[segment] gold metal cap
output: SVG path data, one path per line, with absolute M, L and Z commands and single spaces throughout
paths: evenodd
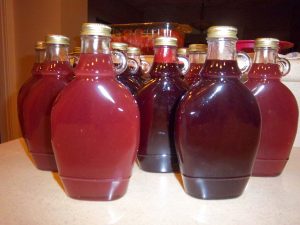
M 73 49 L 73 53 L 78 54 L 82 53 L 81 52 L 81 47 L 74 47 Z
M 129 54 L 133 54 L 140 55 L 141 53 L 140 48 L 136 47 L 128 47 L 127 50 L 128 55 Z
M 178 48 L 177 51 L 177 55 L 182 55 L 186 56 L 188 52 L 187 48 Z
M 279 48 L 279 40 L 274 38 L 257 38 L 255 41 L 255 46 L 256 48 L 263 47 L 267 47 L 276 49 Z
M 173 46 L 177 47 L 177 38 L 173 37 L 157 37 L 154 41 L 154 46 Z
M 111 27 L 108 26 L 103 24 L 97 23 L 84 23 L 82 24 L 81 35 L 94 35 L 105 36 L 110 37 L 111 35 Z
M 237 39 L 237 28 L 230 26 L 211 26 L 213 27 L 209 27 L 207 31 L 207 38 L 232 38 Z
M 127 51 L 128 45 L 127 43 L 117 42 L 111 42 L 111 48 L 115 50 L 126 51 Z
M 190 44 L 188 50 L 188 52 L 206 52 L 207 50 L 207 45 L 205 44 Z
M 70 39 L 67 37 L 62 35 L 58 35 L 50 34 L 52 35 L 47 35 L 46 38 L 46 43 L 49 44 L 60 44 L 69 45 Z
M 46 46 L 46 43 L 43 41 L 37 41 L 35 45 L 35 49 L 38 50 L 44 50 Z

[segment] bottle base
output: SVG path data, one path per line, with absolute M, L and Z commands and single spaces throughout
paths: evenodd
M 139 167 L 143 170 L 149 172 L 159 173 L 178 172 L 179 170 L 178 160 L 176 155 L 137 155 L 138 163 Z
M 31 153 L 33 159 L 37 168 L 41 170 L 47 171 L 58 172 L 56 162 L 54 155 L 54 154 L 36 153 Z
M 126 193 L 129 181 L 129 178 L 125 179 L 89 179 L 73 178 L 60 176 L 63 183 L 66 194 L 70 197 L 76 199 L 80 200 L 101 201 L 110 201 L 118 199 L 122 197 Z
M 185 192 L 193 197 L 207 200 L 214 199 L 223 199 L 234 198 L 240 196 L 243 192 L 248 182 L 250 176 L 231 178 L 202 178 L 190 177 L 182 175 L 184 186 Z
M 252 176 L 277 176 L 281 174 L 288 160 L 289 159 L 281 160 L 274 160 L 260 159 L 256 159 L 254 165 L 252 172 Z

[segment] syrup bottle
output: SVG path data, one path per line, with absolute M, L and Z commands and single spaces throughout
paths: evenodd
M 24 122 L 23 115 L 23 103 L 24 99 L 29 92 L 33 85 L 42 77 L 41 73 L 42 65 L 45 59 L 46 54 L 46 45 L 44 41 L 37 41 L 35 47 L 35 62 L 32 69 L 31 73 L 32 75 L 22 86 L 19 91 L 17 100 L 18 112 L 19 121 L 22 133 L 25 138 L 25 134 L 23 126 Z
M 23 125 L 24 136 L 28 145 L 30 151 L 38 169 L 53 171 L 57 171 L 57 168 L 51 143 L 50 115 L 53 103 L 55 99 L 60 92 L 72 79 L 74 75 L 68 59 L 68 54 L 69 38 L 61 35 L 48 35 L 46 38 L 46 59 L 40 71 L 42 75 L 40 79 L 34 84 L 28 93 L 24 98 L 22 107 L 24 124 Z
M 126 56 L 119 52 L 115 52 L 121 60 L 116 71 L 114 71 L 111 53 L 109 46 L 111 33 L 111 27 L 102 24 L 92 23 L 83 23 L 81 34 L 81 52 L 79 62 L 75 70 L 75 79 L 62 91 L 53 107 L 51 116 L 52 136 L 52 141 L 57 162 L 59 174 L 67 194 L 73 198 L 91 200 L 112 200 L 122 197 L 126 192 L 132 169 L 136 156 L 139 139 L 139 125 L 140 121 L 138 107 L 133 97 L 127 88 L 116 80 L 116 72 L 121 73 L 126 69 Z
M 181 73 L 178 67 L 176 54 L 177 44 L 177 39 L 172 37 L 160 37 L 155 39 L 154 46 L 155 53 L 154 57 L 154 61 L 150 71 L 151 79 L 138 93 L 137 99 L 139 106 L 141 118 L 141 127 L 140 144 L 138 154 L 138 163 L 141 169 L 150 172 L 170 172 L 178 170 L 178 162 L 174 144 L 173 131 L 174 119 L 177 103 L 180 97 L 186 92 L 187 88 L 186 84 L 180 78 Z
M 206 57 L 207 45 L 203 44 L 190 44 L 188 49 L 189 55 L 190 68 L 185 76 L 184 81 L 190 86 L 191 86 L 200 80 L 200 71 L 205 61 Z
M 245 84 L 253 93 L 260 107 L 262 121 L 261 136 L 260 142 L 253 170 L 252 175 L 257 176 L 277 176 L 282 172 L 288 160 L 293 144 L 297 130 L 298 118 L 298 108 L 296 100 L 292 93 L 280 80 L 282 76 L 286 75 L 289 71 L 290 64 L 287 60 L 278 57 L 279 40 L 271 38 L 258 38 L 255 42 L 255 51 L 254 62 L 248 74 L 248 80 Z
M 135 80 L 135 82 L 139 84 L 139 88 L 141 88 L 145 82 L 146 81 L 142 78 L 143 74 L 142 67 L 142 63 L 148 63 L 146 62 L 142 62 L 140 58 L 140 53 L 141 55 L 140 49 L 136 47 L 128 47 L 127 49 L 127 53 L 128 59 L 132 59 L 128 62 L 128 67 L 126 71 L 131 79 Z M 138 66 L 135 66 L 135 62 L 137 62 Z
M 250 176 L 256 153 L 260 135 L 260 115 L 259 108 L 254 96 L 239 80 L 241 73 L 236 60 L 237 52 L 236 54 L 237 29 L 233 27 L 223 26 L 215 26 L 208 29 L 208 47 L 207 58 L 200 74 L 201 78 L 200 82 L 185 94 L 179 105 L 176 118 L 176 133 L 175 133 L 177 153 L 179 158 L 180 168 L 184 184 L 184 189 L 188 194 L 197 198 L 208 199 L 217 199 L 232 198 L 241 195 L 247 183 Z

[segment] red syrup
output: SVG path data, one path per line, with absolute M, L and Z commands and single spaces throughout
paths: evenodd
M 197 63 L 191 63 L 190 66 L 190 68 L 186 75 L 185 74 L 184 81 L 190 86 L 191 86 L 196 83 L 200 80 L 200 73 L 201 69 L 203 66 L 203 64 Z
M 25 137 L 25 133 L 23 125 L 24 124 L 23 113 L 23 103 L 25 98 L 34 84 L 42 77 L 41 73 L 42 63 L 34 63 L 31 74 L 33 75 L 26 81 L 25 82 L 20 89 L 18 95 L 17 102 L 18 116 L 21 129 L 24 139 Z
M 126 67 L 128 68 L 121 74 L 117 76 L 117 80 L 119 81 L 128 88 L 133 96 L 136 97 L 137 95 L 138 90 L 140 89 L 143 84 L 143 81 L 141 77 L 141 69 L 137 69 L 139 70 L 136 72 L 132 72 L 132 70 L 130 67 Z
M 82 53 L 78 64 L 75 71 L 76 77 L 60 94 L 53 108 L 51 117 L 52 133 L 52 140 L 60 177 L 63 183 L 66 192 L 70 197 L 78 199 L 95 200 L 113 200 L 122 197 L 126 192 L 137 150 L 139 139 L 139 114 L 137 105 L 134 99 L 128 90 L 115 79 L 115 74 L 110 54 L 98 54 Z
M 197 198 L 210 199 L 220 199 L 236 197 L 242 194 L 250 176 L 259 140 L 260 130 L 260 116 L 259 109 L 254 97 L 251 93 L 239 80 L 240 72 L 236 61 L 232 60 L 207 60 L 201 72 L 201 81 L 185 94 L 179 105 L 176 117 L 176 147 L 185 189 L 188 194 Z
M 290 152 L 292 148 L 297 130 L 298 118 L 298 108 L 296 100 L 292 93 L 285 85 L 281 83 L 280 79 L 282 75 L 277 64 L 267 63 L 254 63 L 248 74 L 248 80 L 245 84 L 252 92 L 256 98 L 260 108 L 262 121 L 261 136 L 260 142 L 253 170 L 252 175 L 257 176 L 277 176 L 282 172 L 288 160 Z
M 38 169 L 44 170 L 57 171 L 57 168 L 52 148 L 51 141 L 50 112 L 51 114 L 52 105 L 59 92 L 70 82 L 73 77 L 73 70 L 68 62 L 46 61 L 40 71 L 42 76 L 38 79 L 24 98 L 23 101 L 23 128 L 24 136 L 30 151 Z
M 187 88 L 186 84 L 181 80 L 176 58 L 175 48 L 163 46 L 155 48 L 155 58 L 150 72 L 151 78 L 139 92 L 137 99 L 139 106 L 141 118 L 141 129 L 140 144 L 138 154 L 138 162 L 141 169 L 150 172 L 170 172 L 178 170 L 178 162 L 175 147 L 173 134 L 174 130 L 174 120 L 177 104 L 181 96 L 186 92 Z

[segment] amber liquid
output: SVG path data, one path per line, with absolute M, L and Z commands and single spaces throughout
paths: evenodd
M 243 192 L 249 178 L 253 164 L 259 139 L 260 129 L 260 115 L 258 106 L 254 97 L 251 93 L 239 80 L 240 73 L 236 61 L 226 60 L 207 60 L 201 72 L 202 78 L 198 84 L 186 93 L 179 106 L 176 118 L 176 145 L 186 193 L 198 198 L 209 199 L 231 198 L 238 196 Z
M 200 73 L 201 69 L 203 66 L 203 64 L 197 63 L 191 63 L 190 66 L 190 68 L 187 74 L 185 75 L 184 80 L 189 86 L 191 86 L 196 83 L 200 80 Z
M 170 172 L 178 170 L 178 162 L 175 150 L 173 132 L 174 134 L 174 118 L 177 105 L 179 98 L 184 94 L 187 89 L 187 87 L 184 82 L 180 79 L 179 71 L 176 63 L 154 63 L 150 72 L 152 79 L 139 91 L 137 100 L 139 105 L 141 120 L 141 128 L 140 145 L 138 153 L 138 161 L 141 169 L 151 172 Z
M 249 79 L 245 84 L 252 92 L 256 98 L 260 108 L 262 121 L 261 133 L 261 137 L 255 162 L 252 175 L 257 176 L 275 176 L 280 174 L 283 170 L 288 160 L 290 152 L 292 148 L 297 130 L 298 116 L 298 108 L 296 100 L 292 93 L 285 85 L 280 82 L 281 73 L 277 64 L 272 64 L 254 63 L 248 75 Z

